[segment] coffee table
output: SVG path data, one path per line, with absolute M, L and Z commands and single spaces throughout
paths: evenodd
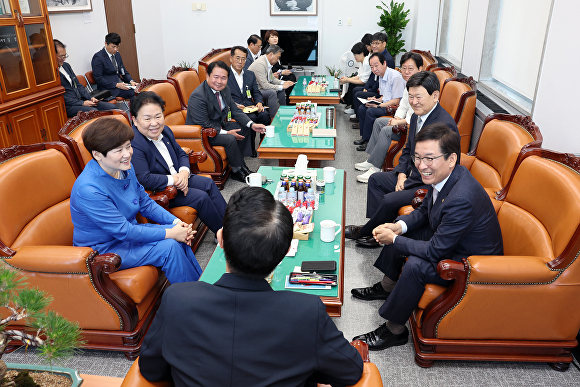
M 278 160 L 279 166 L 294 166 L 297 158 L 299 154 L 306 154 L 309 161 L 309 167 L 315 168 L 320 167 L 320 160 L 334 160 L 336 151 L 336 142 L 333 137 L 292 136 L 288 130 L 287 132 L 287 127 L 294 114 L 295 110 L 295 106 L 281 106 L 278 111 L 271 124 L 275 127 L 275 133 L 274 137 L 264 137 L 257 151 L 259 159 L 274 159 Z M 326 107 L 319 107 L 318 112 L 322 114 L 317 128 L 326 128 Z M 334 128 L 336 128 L 336 118 L 334 121 Z
M 314 216 L 315 227 L 308 240 L 299 241 L 296 257 L 285 257 L 275 270 L 272 280 L 271 285 L 274 290 L 285 290 L 285 278 L 293 271 L 295 266 L 301 266 L 302 261 L 311 260 L 333 260 L 337 262 L 337 270 L 338 284 L 327 290 L 310 290 L 306 289 L 292 290 L 310 294 L 318 295 L 326 306 L 327 313 L 332 317 L 340 317 L 343 303 L 344 273 L 344 254 L 345 196 L 346 189 L 345 182 L 345 170 L 337 170 L 335 182 L 326 185 L 327 192 L 323 195 L 324 199 L 320 200 L 319 209 L 315 211 Z M 199 280 L 209 283 L 215 283 L 225 272 L 225 257 L 222 249 L 218 245 Z M 340 231 L 335 238 L 334 242 L 327 243 L 320 241 L 320 221 L 330 219 L 340 224 Z M 263 187 L 273 193 L 280 176 L 285 168 L 279 167 L 261 167 L 257 171 L 275 182 Z M 323 175 L 322 169 L 317 169 L 317 179 L 322 179 Z
M 325 91 L 320 93 L 307 93 L 306 88 L 303 84 L 303 80 L 306 79 L 308 85 L 312 77 L 308 76 L 300 76 L 289 97 L 290 104 L 295 104 L 299 102 L 304 102 L 309 100 L 320 105 L 332 105 L 340 103 L 340 99 L 339 92 L 329 92 L 333 87 L 334 78 L 327 75 L 326 80 L 328 81 L 329 85 Z

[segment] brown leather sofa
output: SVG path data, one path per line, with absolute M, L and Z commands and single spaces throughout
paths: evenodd
M 72 149 L 80 169 L 84 169 L 84 167 L 92 158 L 90 154 L 83 145 L 82 136 L 83 131 L 88 125 L 102 117 L 112 117 L 120 120 L 129 126 L 128 116 L 122 111 L 115 110 L 111 111 L 99 111 L 81 112 L 76 116 L 68 120 L 59 132 L 59 139 L 66 144 Z M 168 204 L 170 199 L 174 198 L 177 192 L 174 187 L 167 187 L 166 190 L 159 192 L 148 191 L 151 197 L 159 204 L 184 222 L 193 225 L 193 229 L 198 231 L 191 243 L 192 251 L 196 251 L 208 229 L 206 225 L 197 217 L 197 210 L 191 207 L 184 206 L 168 208 Z M 202 160 L 206 157 L 204 152 L 184 150 L 189 154 L 192 173 L 197 173 L 197 161 Z M 143 223 L 148 220 L 138 215 L 138 221 Z
M 445 81 L 450 78 L 452 78 L 457 76 L 457 72 L 454 66 L 449 66 L 451 67 L 433 67 L 428 71 L 435 73 L 439 79 L 440 83 L 440 91 L 442 92 L 445 85 Z
M 443 88 L 440 95 L 440 104 L 454 119 L 457 125 L 459 133 L 461 137 L 461 150 L 463 154 L 469 152 L 475 114 L 476 100 L 476 91 L 477 87 L 475 82 L 472 77 L 467 78 L 449 78 L 445 80 Z
M 381 387 L 383 386 L 380 374 L 376 366 L 370 362 L 368 350 L 368 346 L 364 342 L 357 340 L 351 343 L 351 344 L 356 347 L 364 361 L 364 367 L 362 376 L 358 383 L 352 387 Z M 120 387 L 172 387 L 174 383 L 168 382 L 150 382 L 141 375 L 137 358 L 133 363 L 123 381 Z
M 206 79 L 207 75 L 207 70 L 210 63 L 222 60 L 221 61 L 225 62 L 229 67 L 231 64 L 231 47 L 228 48 L 213 49 L 202 57 L 198 62 L 198 73 L 200 82 L 202 82 Z
M 424 367 L 431 367 L 435 360 L 470 360 L 547 362 L 556 370 L 566 370 L 572 360 L 571 349 L 577 346 L 576 336 L 580 328 L 580 312 L 576 300 L 580 299 L 580 263 L 578 259 L 580 248 L 580 158 L 539 148 L 527 149 L 517 162 L 513 176 L 497 198 L 503 201 L 497 213 L 503 236 L 505 256 L 471 256 L 460 262 L 445 260 L 438 264 L 437 271 L 443 279 L 454 280 L 448 288 L 428 285 L 418 307 L 410 319 L 417 364 Z
M 209 137 L 217 136 L 217 131 L 213 128 L 203 128 L 198 125 L 185 125 L 187 110 L 187 106 L 182 103 L 175 85 L 171 80 L 157 80 L 143 79 L 136 92 L 146 91 L 150 91 L 154 92 L 162 98 L 166 103 L 164 112 L 166 125 L 170 127 L 174 133 L 176 140 L 180 146 L 189 148 L 195 152 L 203 152 L 208 156 L 203 160 L 198 160 L 197 168 L 202 173 L 211 177 L 219 188 L 223 189 L 225 182 L 231 171 L 225 150 L 223 146 L 218 146 L 214 147 L 209 144 Z
M 69 207 L 71 189 L 80 171 L 71 149 L 60 141 L 23 146 L 15 146 L 0 150 L 0 185 L 6 188 L 0 191 L 0 255 L 5 263 L 26 277 L 28 284 L 50 294 L 54 299 L 49 308 L 70 320 L 77 321 L 82 329 L 82 336 L 87 342 L 86 347 L 92 349 L 122 351 L 128 359 L 133 359 L 138 356 L 142 341 L 155 313 L 162 294 L 168 283 L 163 273 L 153 266 L 148 266 L 119 270 L 121 259 L 117 254 L 100 254 L 89 247 L 72 247 L 73 229 Z M 24 328 L 14 324 L 14 328 Z

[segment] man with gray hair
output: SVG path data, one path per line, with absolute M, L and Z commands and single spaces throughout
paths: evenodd
M 284 50 L 277 45 L 270 45 L 267 49 L 264 55 L 261 56 L 251 64 L 248 70 L 254 72 L 258 83 L 259 89 L 263 97 L 265 104 L 268 105 L 270 117 L 273 118 L 278 110 L 279 106 L 286 104 L 286 98 L 284 90 L 295 84 L 291 81 L 283 81 L 274 77 L 272 73 L 272 66 L 279 61 L 281 55 Z

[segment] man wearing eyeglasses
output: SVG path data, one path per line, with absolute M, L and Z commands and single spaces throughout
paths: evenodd
M 64 61 L 69 57 L 66 51 L 66 47 L 61 41 L 54 39 L 55 50 L 57 55 L 57 62 L 62 86 L 66 89 L 63 96 L 68 117 L 74 117 L 80 111 L 103 110 L 110 110 L 115 109 L 115 105 L 107 102 L 100 101 L 95 98 L 91 97 L 87 90 L 79 83 L 71 66 Z
M 427 283 L 447 287 L 451 281 L 441 278 L 437 273 L 437 264 L 446 258 L 460 262 L 463 258 L 473 255 L 503 255 L 502 234 L 495 210 L 487 192 L 465 167 L 459 165 L 459 156 L 461 151 L 459 134 L 440 123 L 425 126 L 416 136 L 416 144 L 410 159 L 418 170 L 424 183 L 428 185 L 428 192 L 421 206 L 410 214 L 398 217 L 394 223 L 386 223 L 373 229 L 373 237 L 384 246 L 374 266 L 384 273 L 382 281 L 369 288 L 352 289 L 355 296 L 374 292 L 377 297 L 379 288 L 382 296 L 374 299 L 386 299 L 378 312 L 386 321 L 375 330 L 353 338 L 367 342 L 370 350 L 380 350 L 394 346 L 407 344 L 408 332 L 405 324 L 419 303 Z
M 424 71 L 413 74 L 408 80 L 406 86 L 409 97 L 409 103 L 414 112 L 410 121 L 407 142 L 399 159 L 399 163 L 392 171 L 375 173 L 370 176 L 368 182 L 366 216 L 371 218 L 364 226 L 350 225 L 345 227 L 345 238 L 357 240 L 357 244 L 367 247 L 378 247 L 379 245 L 372 235 L 372 230 L 379 225 L 387 222 L 391 222 L 395 219 L 400 208 L 411 204 L 417 189 L 427 188 L 411 158 L 415 150 L 415 136 L 425 126 L 435 123 L 442 123 L 452 130 L 458 133 L 455 120 L 438 104 L 440 83 L 437 76 L 431 72 Z

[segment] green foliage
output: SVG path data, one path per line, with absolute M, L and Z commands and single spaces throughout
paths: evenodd
M 16 386 L 21 387 L 39 387 L 39 385 L 35 383 L 31 376 L 29 375 L 29 371 L 20 371 L 14 380 Z
M 342 70 L 340 69 L 338 69 L 334 66 L 325 66 L 330 75 L 336 78 L 340 78 L 340 77 L 342 74 Z
M 178 63 L 178 67 L 187 68 L 194 68 L 194 63 L 192 62 L 185 61 L 181 61 Z
M 405 40 L 402 39 L 402 32 L 405 28 L 410 20 L 407 17 L 410 12 L 410 10 L 403 11 L 404 3 L 398 3 L 391 0 L 390 6 L 388 9 L 386 4 L 381 1 L 384 6 L 376 6 L 378 9 L 383 11 L 383 13 L 380 17 L 380 21 L 377 23 L 384 31 L 387 35 L 387 41 L 386 50 L 395 58 L 400 53 L 404 51 Z

